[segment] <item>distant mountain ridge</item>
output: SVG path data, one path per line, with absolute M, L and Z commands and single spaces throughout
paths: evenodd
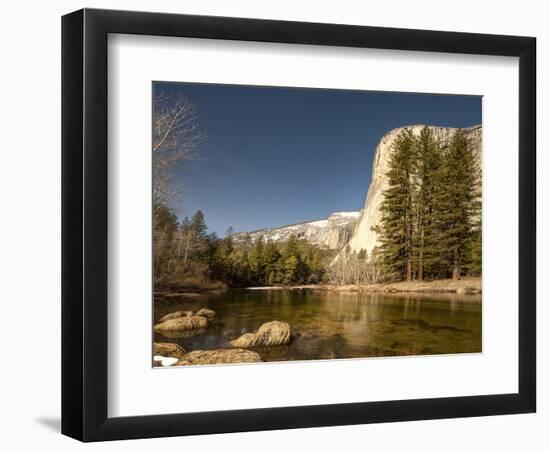
M 287 226 L 268 228 L 246 232 L 235 233 L 232 237 L 237 242 L 243 242 L 249 235 L 253 242 L 261 237 L 267 242 L 285 242 L 292 236 L 298 239 L 307 241 L 322 248 L 340 250 L 347 244 L 353 233 L 355 227 L 360 217 L 361 211 L 343 211 L 331 214 L 329 218 L 292 224 Z

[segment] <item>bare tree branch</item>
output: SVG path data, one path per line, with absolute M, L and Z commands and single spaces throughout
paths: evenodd
M 177 189 L 171 181 L 174 172 L 183 161 L 194 159 L 196 151 L 206 136 L 204 129 L 201 123 L 197 107 L 186 96 L 174 96 L 156 92 L 153 107 L 153 134 L 152 141 L 153 163 L 153 202 L 155 207 L 162 203 L 168 203 L 176 193 Z

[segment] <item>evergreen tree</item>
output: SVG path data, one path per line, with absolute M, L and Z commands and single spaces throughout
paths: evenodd
M 292 234 L 287 241 L 284 248 L 283 253 L 283 258 L 286 259 L 293 256 L 297 258 L 301 255 L 300 254 L 298 247 L 298 243 L 296 237 Z
M 433 234 L 434 230 L 432 226 L 433 212 L 433 199 L 440 180 L 437 175 L 441 168 L 441 162 L 442 158 L 439 143 L 430 128 L 426 126 L 421 131 L 419 136 L 416 141 L 417 147 L 417 170 L 416 177 L 417 189 L 414 199 L 416 215 L 416 221 L 414 245 L 415 249 L 415 256 L 417 263 L 417 280 L 424 280 L 425 269 L 432 270 L 432 247 L 437 241 L 437 236 Z
M 231 256 L 234 250 L 231 237 L 227 237 L 218 242 L 213 257 L 211 271 L 213 279 L 220 280 L 231 283 L 231 277 L 233 269 Z
M 249 262 L 248 251 L 245 249 L 235 252 L 231 255 L 233 260 L 232 265 L 233 269 L 231 281 L 233 285 L 238 286 L 245 286 L 250 285 L 250 273 L 251 271 Z
M 381 206 L 382 217 L 380 226 L 374 229 L 379 233 L 380 244 L 380 253 L 387 268 L 393 273 L 404 274 L 407 281 L 412 281 L 413 261 L 414 206 L 413 201 L 415 177 L 417 167 L 416 148 L 415 139 L 410 129 L 405 128 L 397 137 L 392 147 L 392 151 L 389 161 L 389 169 L 386 175 L 388 179 L 388 187 L 383 194 L 384 197 Z
M 192 217 L 187 229 L 187 233 L 184 238 L 186 250 L 184 253 L 184 259 L 192 258 L 197 261 L 208 262 L 209 258 L 211 255 L 211 243 L 209 242 L 210 238 L 207 234 L 207 227 L 204 216 L 201 210 L 198 210 Z
M 191 223 L 191 222 L 188 216 L 185 216 L 180 225 L 180 230 L 186 231 L 186 230 L 190 229 Z
M 281 255 L 276 246 L 274 242 L 268 242 L 265 247 L 263 255 L 265 271 L 266 276 L 267 284 L 271 285 L 276 284 L 280 281 L 280 263 Z
M 286 243 L 283 251 L 282 260 L 283 258 L 282 267 L 282 277 L 285 284 L 296 284 L 303 283 L 307 278 L 309 274 L 309 269 L 303 259 L 298 242 L 295 236 L 291 236 Z
M 480 275 L 482 271 L 482 234 L 481 217 L 479 217 L 472 229 L 471 236 L 468 247 L 467 252 L 467 257 L 466 266 L 469 274 L 476 275 Z
M 433 231 L 434 241 L 433 246 L 435 263 L 439 263 L 441 268 L 451 274 L 453 279 L 460 279 L 474 235 L 473 230 L 480 213 L 479 170 L 472 147 L 462 130 L 457 130 L 452 137 L 449 148 L 444 156 L 440 174 L 440 184 L 434 194 Z
M 312 283 L 314 284 L 319 283 L 322 279 L 325 272 L 322 261 L 322 257 L 317 248 L 311 247 L 311 251 L 307 263 L 309 270 L 310 274 L 309 275 L 308 283 Z
M 198 239 L 206 239 L 206 234 L 207 228 L 204 216 L 201 210 L 198 210 L 193 216 L 190 223 L 190 228 Z
M 214 256 L 219 244 L 219 240 L 216 233 L 212 232 L 204 237 L 203 251 L 201 255 L 201 261 L 208 265 L 210 270 L 212 266 L 214 261 Z
M 288 285 L 293 284 L 297 282 L 299 277 L 299 260 L 300 259 L 293 255 L 285 259 L 283 265 L 283 279 L 284 283 Z
M 158 204 L 154 211 L 153 235 L 154 245 L 154 278 L 156 283 L 168 272 L 170 267 L 173 263 L 174 253 L 174 246 L 175 236 L 178 229 L 177 217 L 171 209 L 162 204 Z
M 264 251 L 264 241 L 262 235 L 255 240 L 254 247 L 250 255 L 250 265 L 252 272 L 252 278 L 254 284 L 260 284 L 260 285 L 265 283 L 265 278 Z

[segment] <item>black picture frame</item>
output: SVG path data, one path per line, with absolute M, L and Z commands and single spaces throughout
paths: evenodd
M 536 406 L 536 73 L 536 38 L 530 37 L 462 33 L 234 18 L 84 9 L 62 17 L 62 433 L 83 441 L 92 441 L 342 425 L 535 412 Z M 110 33 L 201 38 L 367 48 L 511 56 L 519 57 L 519 292 L 519 381 L 518 392 L 490 395 L 255 409 L 109 418 L 107 414 L 108 385 L 107 376 L 107 264 L 107 38 Z

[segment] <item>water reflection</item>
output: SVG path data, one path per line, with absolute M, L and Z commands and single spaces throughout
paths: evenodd
M 176 298 L 155 302 L 155 322 L 164 314 L 184 309 L 207 307 L 216 311 L 216 318 L 208 329 L 191 334 L 154 335 L 156 341 L 176 342 L 189 349 L 210 349 L 227 347 L 228 341 L 248 332 L 255 331 L 263 323 L 273 320 L 287 321 L 297 336 L 289 346 L 258 350 L 264 359 L 269 361 L 403 355 L 481 352 L 481 295 L 425 294 L 387 294 L 356 292 L 332 292 L 309 290 L 230 290 L 220 294 L 189 298 Z

